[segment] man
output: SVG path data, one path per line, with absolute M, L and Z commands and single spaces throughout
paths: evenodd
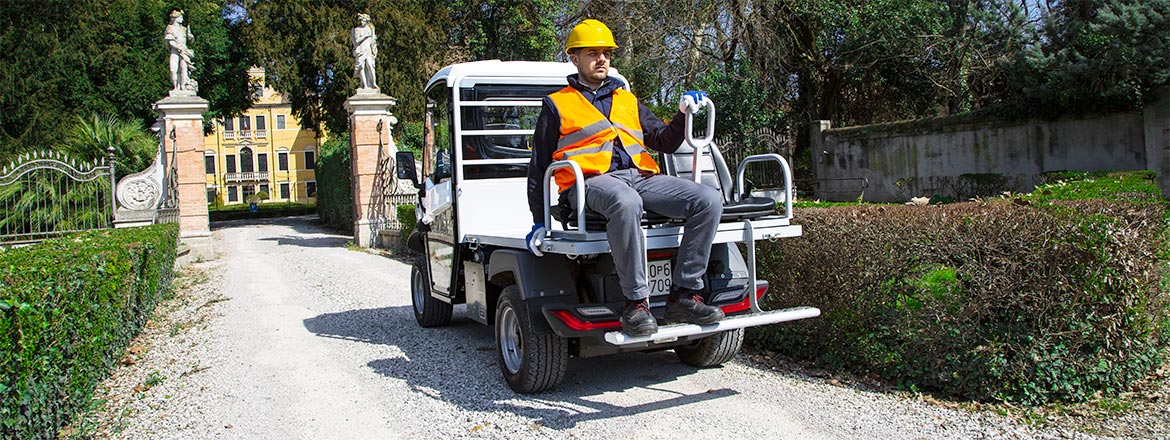
M 722 197 L 716 189 L 688 180 L 662 174 L 646 147 L 667 153 L 677 150 L 685 136 L 685 111 L 696 111 L 707 99 L 704 92 L 685 92 L 680 104 L 680 111 L 667 126 L 625 89 L 622 80 L 608 77 L 612 51 L 616 46 L 611 31 L 600 21 L 587 19 L 575 26 L 569 35 L 566 51 L 579 72 L 568 77 L 569 86 L 544 98 L 534 137 L 534 147 L 528 173 L 528 197 L 535 225 L 528 236 L 528 247 L 534 254 L 542 255 L 535 244 L 547 231 L 543 222 L 543 175 L 552 161 L 571 160 L 580 165 L 584 174 L 585 200 L 587 208 L 607 218 L 606 232 L 622 290 L 627 300 L 621 319 L 623 331 L 636 337 L 657 332 L 657 323 L 649 309 L 644 247 L 640 226 L 644 210 L 686 221 L 665 313 L 665 320 L 706 325 L 715 323 L 724 317 L 720 308 L 703 304 L 701 291 L 712 244 L 722 211 Z M 575 199 L 574 176 L 569 168 L 554 172 L 562 203 Z

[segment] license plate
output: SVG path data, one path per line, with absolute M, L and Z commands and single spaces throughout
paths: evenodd
M 647 281 L 651 297 L 668 294 L 671 286 L 672 276 L 672 263 L 668 258 L 663 260 L 652 260 L 648 262 L 648 274 Z

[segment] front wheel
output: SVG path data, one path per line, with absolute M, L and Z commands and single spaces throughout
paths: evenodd
M 568 362 L 568 345 L 566 340 L 554 334 L 534 335 L 528 315 L 517 290 L 514 285 L 503 289 L 498 302 L 495 318 L 495 330 L 498 354 L 498 361 L 502 374 L 511 389 L 519 393 L 533 393 L 548 390 L 557 385 L 564 377 Z
M 742 328 L 718 333 L 701 339 L 688 345 L 675 348 L 676 353 L 681 360 L 688 365 L 703 368 L 720 365 L 734 358 L 740 349 L 744 339 L 744 332 Z
M 427 261 L 424 256 L 420 256 L 416 261 L 412 269 L 411 282 L 412 304 L 416 320 L 421 327 L 433 327 L 445 325 L 451 321 L 453 305 L 435 298 L 430 295 L 431 284 L 428 270 Z

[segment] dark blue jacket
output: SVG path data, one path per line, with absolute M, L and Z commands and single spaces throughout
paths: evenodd
M 534 223 L 542 223 L 544 214 L 542 181 L 545 172 L 552 161 L 552 155 L 556 151 L 560 135 L 560 117 L 550 97 L 543 98 L 541 112 L 536 123 L 532 156 L 528 170 L 528 197 Z M 646 147 L 662 152 L 669 153 L 676 151 L 683 141 L 685 132 L 685 116 L 681 113 L 676 113 L 670 124 L 665 123 L 648 108 L 639 102 L 639 117 Z M 611 77 L 595 92 L 577 80 L 577 74 L 568 75 L 568 84 L 575 88 L 603 114 L 608 116 L 611 112 L 613 91 L 624 87 L 625 83 L 617 78 Z M 621 146 L 620 137 L 616 141 L 609 172 L 634 167 L 632 160 Z

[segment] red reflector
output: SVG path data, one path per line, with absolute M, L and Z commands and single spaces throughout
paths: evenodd
M 555 310 L 551 313 L 572 330 L 583 331 L 602 329 L 620 328 L 622 324 L 618 320 L 593 322 L 585 321 L 578 318 L 567 310 Z
M 651 260 L 664 259 L 671 258 L 674 254 L 670 252 L 660 252 L 658 253 L 648 253 L 647 258 Z
M 746 297 L 743 300 L 737 303 L 721 306 L 721 308 L 725 314 L 739 312 L 750 309 L 750 298 Z M 756 285 L 756 292 L 757 300 L 763 296 L 767 292 L 769 285 L 765 283 Z

